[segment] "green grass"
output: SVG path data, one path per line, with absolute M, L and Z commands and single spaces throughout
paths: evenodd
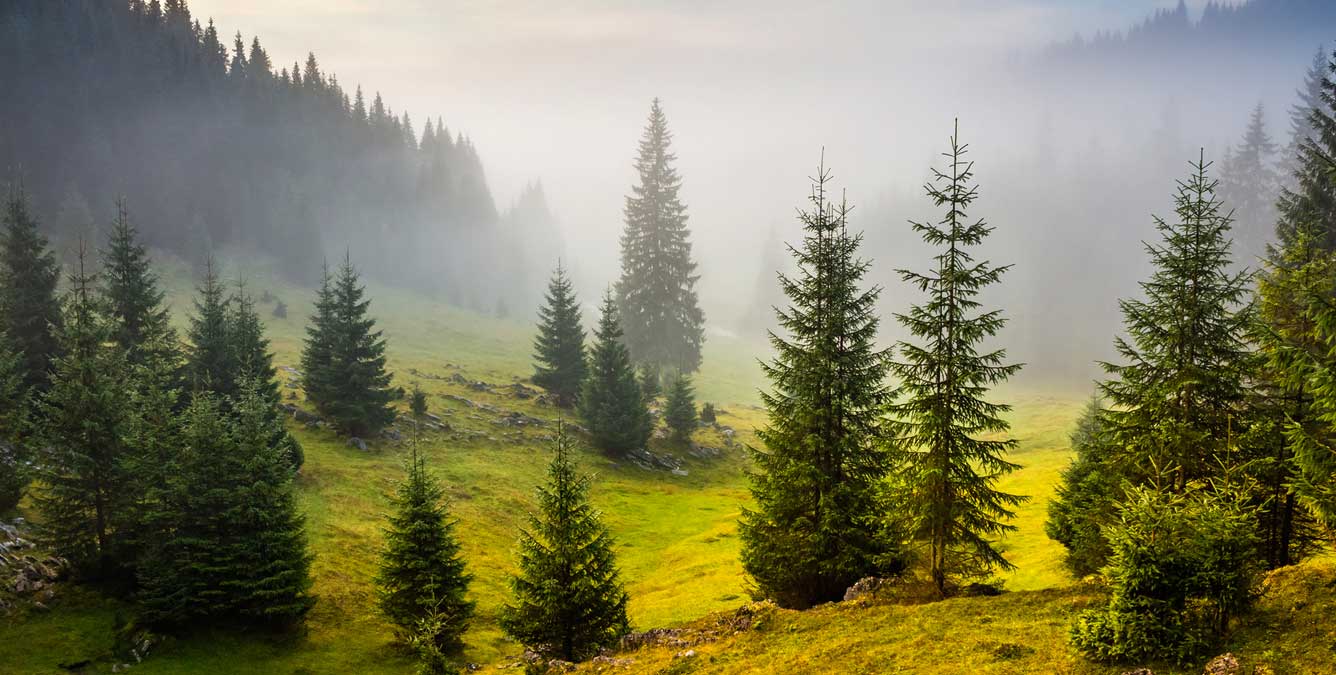
M 1046 502 L 1069 455 L 1066 436 L 1083 400 L 1009 388 L 997 397 L 1013 404 L 1014 435 L 1022 441 L 1013 459 L 1025 467 L 1006 479 L 1001 488 L 1030 496 L 1001 545 L 1017 569 L 1003 575 L 1009 589 L 1028 590 L 994 599 L 964 599 L 920 607 L 829 607 L 802 614 L 784 613 L 785 629 L 745 635 L 734 644 L 709 647 L 711 672 L 768 672 L 784 664 L 799 664 L 794 671 L 895 672 L 1029 672 L 1019 665 L 1042 655 L 1048 671 L 1082 672 L 1062 641 L 1071 612 L 1090 603 L 1090 592 L 1076 589 L 1060 564 L 1060 549 L 1042 533 Z M 508 595 L 507 577 L 514 569 L 514 544 L 548 460 L 547 428 L 515 430 L 494 425 L 497 417 L 444 398 L 448 394 L 554 421 L 558 411 L 502 393 L 480 393 L 445 379 L 455 373 L 502 386 L 530 375 L 531 322 L 482 317 L 403 291 L 371 286 L 372 308 L 389 341 L 389 363 L 399 385 L 419 384 L 428 394 L 431 408 L 456 428 L 480 434 L 472 439 L 425 433 L 423 444 L 431 466 L 446 485 L 478 606 L 462 659 L 481 664 L 511 663 L 522 649 L 502 635 L 495 620 Z M 413 663 L 393 645 L 388 625 L 375 613 L 372 583 L 389 495 L 402 473 L 404 446 L 377 440 L 369 453 L 355 450 L 329 432 L 291 427 L 307 451 L 298 487 L 313 552 L 316 604 L 301 635 L 280 637 L 215 630 L 169 641 L 133 671 L 145 673 L 408 673 Z M 687 459 L 688 476 L 646 471 L 586 450 L 578 456 L 583 469 L 598 474 L 592 497 L 615 537 L 634 628 L 681 625 L 746 603 L 745 580 L 738 559 L 737 515 L 749 500 L 741 445 L 712 460 Z M 59 673 L 58 663 L 108 657 L 115 617 L 129 606 L 67 585 L 47 612 L 23 612 L 0 625 L 0 673 Z M 696 385 L 700 399 L 717 403 L 720 423 L 737 428 L 740 443 L 752 442 L 751 430 L 765 421 L 755 392 L 765 383 L 755 359 L 766 347 L 741 340 L 711 337 Z M 261 305 L 278 365 L 296 366 L 313 293 L 281 281 L 268 267 L 256 265 L 243 271 L 255 296 L 267 289 L 288 305 L 288 319 L 268 318 L 269 305 Z M 178 265 L 165 272 L 175 319 L 183 327 L 190 304 L 188 273 Z M 990 646 L 1022 636 L 1036 651 L 1010 664 L 989 665 Z M 723 448 L 722 436 L 706 430 L 696 440 Z

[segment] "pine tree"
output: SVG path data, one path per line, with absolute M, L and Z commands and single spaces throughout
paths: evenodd
M 1230 216 L 1223 213 L 1215 194 L 1217 182 L 1208 176 L 1209 163 L 1202 158 L 1192 164 L 1192 174 L 1178 185 L 1175 200 L 1176 222 L 1154 218 L 1162 242 L 1144 245 L 1156 271 L 1141 286 L 1146 298 L 1119 301 L 1128 338 L 1117 338 L 1114 345 L 1125 364 L 1102 363 L 1111 378 L 1100 385 L 1103 396 L 1112 404 L 1104 414 L 1108 430 L 1123 455 L 1119 461 L 1139 466 L 1142 474 L 1171 472 L 1171 486 L 1184 490 L 1190 480 L 1209 476 L 1219 468 L 1245 399 L 1245 386 L 1256 365 L 1245 339 L 1252 320 L 1252 309 L 1244 304 L 1248 271 L 1231 272 Z
M 25 388 L 44 390 L 48 381 L 48 372 L 52 360 L 59 352 L 59 336 L 62 319 L 60 303 L 57 294 L 59 272 L 55 257 L 49 249 L 46 239 L 38 232 L 36 220 L 30 212 L 26 194 L 21 187 L 12 187 L 4 208 L 3 231 L 0 235 L 0 329 L 7 333 L 15 348 L 21 354 Z
M 39 422 L 35 447 L 40 448 L 37 465 L 40 488 L 34 496 L 43 517 L 44 535 L 51 547 L 83 574 L 104 579 L 112 578 L 126 562 L 124 547 L 132 478 L 125 470 L 125 433 L 129 412 L 124 392 L 128 372 L 123 353 L 110 343 L 112 327 L 104 317 L 95 288 L 96 279 L 85 270 L 85 254 L 81 247 L 77 271 L 70 278 L 70 288 L 65 297 L 64 323 L 59 334 L 60 355 L 54 360 L 50 387 L 37 407 Z
M 686 211 L 678 196 L 681 182 L 673 163 L 677 157 L 670 151 L 671 135 L 658 98 L 652 102 L 649 119 L 641 140 L 635 165 L 639 175 L 639 182 L 627 198 L 624 210 L 626 225 L 621 240 L 622 275 L 616 289 L 628 347 L 635 362 L 683 372 L 694 372 L 700 367 L 704 317 L 699 307 L 695 285 L 699 277 L 691 253 Z
M 225 413 L 219 400 L 210 391 L 197 394 L 184 415 L 179 472 L 170 478 L 166 496 L 154 520 L 166 534 L 148 554 L 141 569 L 141 601 L 148 622 L 165 626 L 221 620 L 284 627 L 301 620 L 315 600 L 309 595 L 311 557 L 306 548 L 304 521 L 297 509 L 289 462 L 281 448 L 270 444 L 276 433 L 268 411 L 269 405 L 255 379 L 245 379 L 239 384 L 240 398 L 231 402 L 232 414 Z
M 627 350 L 623 343 L 617 306 L 610 292 L 605 294 L 599 326 L 595 333 L 596 342 L 590 354 L 589 372 L 584 382 L 579 402 L 579 412 L 597 448 L 607 452 L 621 453 L 644 448 L 652 432 L 652 419 L 642 398 L 641 389 Z
M 1009 423 L 1002 417 L 1011 407 L 986 400 L 987 390 L 1014 375 L 1022 366 L 1006 363 L 1005 349 L 980 353 L 980 343 L 996 335 L 1006 322 L 1000 310 L 982 310 L 978 297 L 982 290 L 998 282 L 1010 265 L 995 267 L 988 261 L 976 262 L 969 249 L 980 246 L 993 229 L 981 219 L 971 220 L 967 212 L 979 195 L 971 162 L 965 159 L 968 146 L 959 142 L 958 123 L 950 141 L 946 171 L 933 169 L 934 179 L 924 189 L 936 207 L 946 207 L 945 215 L 936 223 L 911 223 L 927 244 L 939 248 L 935 269 L 925 274 L 901 269 L 901 277 L 929 297 L 896 319 L 923 344 L 898 343 L 899 358 L 891 370 L 902 382 L 889 409 L 891 435 L 904 454 L 896 495 L 912 540 L 926 551 L 929 576 L 939 595 L 946 596 L 953 580 L 985 577 L 997 568 L 1014 569 L 994 546 L 993 538 L 1016 529 L 1005 521 L 1026 498 L 997 490 L 996 482 L 1020 467 L 1004 458 L 1016 445 L 1016 440 L 998 437 L 1009 432 Z
M 17 505 L 23 495 L 28 483 L 28 470 L 23 443 L 23 435 L 29 402 L 23 380 L 23 365 L 20 353 L 15 350 L 4 332 L 0 330 L 0 512 L 8 511 Z
M 673 379 L 668 391 L 664 412 L 665 421 L 671 432 L 672 439 L 676 442 L 682 444 L 689 444 L 698 423 L 698 417 L 694 399 L 694 392 L 691 382 L 690 377 L 684 374 L 679 374 Z
M 1083 577 L 1098 572 L 1106 563 L 1110 553 L 1104 530 L 1115 518 L 1125 477 L 1114 460 L 1114 453 L 1106 436 L 1102 421 L 1103 407 L 1098 396 L 1094 396 L 1082 413 L 1070 438 L 1071 446 L 1075 456 L 1063 473 L 1054 497 L 1048 506 L 1048 518 L 1045 525 L 1046 534 L 1066 548 L 1064 563 L 1074 576 Z
M 434 648 L 445 654 L 456 652 L 463 646 L 462 638 L 474 609 L 474 603 L 465 597 L 471 578 L 466 569 L 439 483 L 427 470 L 425 458 L 419 455 L 415 438 L 405 481 L 400 484 L 385 535 L 386 543 L 381 553 L 380 570 L 376 580 L 380 609 L 406 641 L 416 634 L 425 620 L 436 619 L 433 633 L 428 637 Z
M 533 382 L 553 394 L 559 406 L 569 407 L 574 405 L 587 372 L 584 343 L 585 332 L 581 324 L 581 312 L 572 284 L 559 262 L 548 286 L 545 305 L 539 309 L 539 333 L 535 341 L 535 371 Z
M 103 301 L 114 324 L 113 341 L 127 352 L 127 360 L 134 367 L 153 359 L 177 360 L 177 337 L 164 302 L 164 296 L 144 246 L 138 242 L 138 232 L 130 222 L 124 198 L 117 200 L 117 216 L 112 225 L 108 245 L 103 254 L 103 284 L 101 290 Z
M 638 370 L 638 379 L 640 386 L 642 399 L 648 404 L 652 403 L 662 395 L 662 375 L 660 370 L 656 367 L 650 364 L 641 364 Z
M 206 262 L 205 274 L 202 285 L 196 287 L 197 296 L 194 302 L 194 314 L 190 316 L 187 337 L 190 347 L 187 351 L 186 370 L 188 383 L 195 392 L 210 391 L 225 399 L 235 396 L 237 377 L 240 371 L 231 341 L 230 326 L 232 303 L 215 270 L 214 261 L 211 256 Z
M 764 447 L 750 449 L 755 465 L 751 488 L 757 508 L 744 510 L 738 527 L 743 545 L 741 560 L 759 593 L 787 607 L 801 608 L 840 599 L 847 588 L 861 578 L 899 571 L 897 548 L 880 526 L 882 508 L 877 495 L 891 465 L 890 454 L 880 440 L 881 419 L 886 397 L 887 352 L 876 347 L 878 287 L 859 288 L 870 263 L 856 257 L 862 236 L 847 232 L 848 205 L 828 201 L 829 171 L 820 165 L 809 199 L 812 208 L 799 214 L 805 231 L 802 247 L 793 249 L 798 272 L 778 277 L 791 305 L 775 314 L 789 336 L 769 335 L 777 357 L 762 367 L 773 388 L 761 395 L 768 414 L 768 424 L 756 433 Z
M 394 420 L 395 413 L 390 404 L 397 394 L 390 387 L 391 376 L 385 369 L 385 342 L 380 331 L 375 330 L 375 320 L 366 315 L 371 301 L 363 300 L 364 292 L 359 275 L 353 267 L 350 258 L 346 258 L 331 289 L 333 308 L 333 327 L 328 372 L 318 378 L 330 385 L 326 400 L 316 400 L 317 407 L 321 409 L 341 432 L 353 436 L 373 436 Z
M 1319 101 L 1309 109 L 1304 131 L 1294 130 L 1307 135 L 1297 138 L 1297 148 L 1292 150 L 1290 165 L 1292 172 L 1289 185 L 1282 189 L 1277 205 L 1280 216 L 1277 226 L 1276 239 L 1280 248 L 1292 247 L 1295 240 L 1302 237 L 1310 240 L 1310 245 L 1324 251 L 1336 251 L 1336 181 L 1332 181 L 1330 175 L 1331 158 L 1336 157 L 1336 118 L 1333 113 L 1331 101 L 1336 101 L 1336 55 L 1320 69 L 1316 84 Z M 1310 82 L 1315 75 L 1309 72 Z
M 530 649 L 569 661 L 580 661 L 613 644 L 630 629 L 626 611 L 628 598 L 621 584 L 612 549 L 613 541 L 598 513 L 587 500 L 591 479 L 578 473 L 572 459 L 573 443 L 563 425 L 559 425 L 554 444 L 555 454 L 549 468 L 548 484 L 538 489 L 539 513 L 530 515 L 528 529 L 521 532 L 519 559 L 520 574 L 510 579 L 514 602 L 503 607 L 500 622 L 504 631 Z
M 1291 187 L 1296 174 L 1301 168 L 1301 149 L 1307 139 L 1315 137 L 1315 130 L 1310 120 L 1314 110 L 1331 111 L 1330 105 L 1322 100 L 1323 81 L 1328 69 L 1327 53 L 1320 47 L 1316 52 L 1301 87 L 1296 92 L 1297 100 L 1289 109 L 1290 136 L 1281 164 L 1281 181 L 1284 186 Z
M 1259 102 L 1252 112 L 1242 141 L 1223 164 L 1219 191 L 1222 201 L 1233 209 L 1238 236 L 1236 241 L 1248 261 L 1263 254 L 1271 237 L 1276 219 L 1275 206 L 1281 184 L 1272 162 L 1278 148 L 1267 133 L 1263 105 Z

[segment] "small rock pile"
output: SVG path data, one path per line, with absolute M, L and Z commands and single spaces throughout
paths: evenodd
M 35 609 L 44 609 L 55 596 L 54 584 L 67 573 L 69 565 L 65 559 L 53 556 L 41 556 L 32 542 L 22 535 L 27 524 L 23 518 L 16 518 L 10 523 L 0 522 L 0 581 L 3 585 L 3 590 L 12 592 L 16 599 L 12 601 L 0 595 L 0 612 L 11 610 L 16 601 L 29 601 Z

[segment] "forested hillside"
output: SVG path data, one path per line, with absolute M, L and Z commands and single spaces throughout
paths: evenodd
M 320 269 L 310 261 L 354 249 L 371 273 L 388 281 L 446 293 L 455 302 L 486 309 L 527 299 L 527 294 L 509 298 L 500 283 L 525 261 L 496 255 L 516 240 L 551 237 L 551 219 L 538 190 L 525 196 L 514 213 L 499 215 L 478 152 L 467 137 L 437 118 L 421 117 L 417 122 L 369 89 L 340 83 L 311 53 L 288 65 L 266 50 L 260 38 L 230 34 L 206 18 L 192 16 L 186 1 L 17 0 L 0 4 L 0 120 L 0 165 L 7 177 L 24 181 L 40 219 L 59 247 L 71 252 L 73 240 L 110 219 L 115 198 L 125 196 L 148 243 L 199 261 L 207 250 L 230 247 L 274 255 L 297 280 L 314 281 Z M 502 264 L 476 265 L 483 258 L 496 258 Z

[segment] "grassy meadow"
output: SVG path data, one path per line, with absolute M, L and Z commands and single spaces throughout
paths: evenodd
M 1025 467 L 1004 481 L 1002 488 L 1031 496 L 1014 521 L 1019 529 L 1000 544 L 1017 569 L 1003 576 L 1011 592 L 998 598 L 965 598 L 925 606 L 827 606 L 807 613 L 777 612 L 770 626 L 700 648 L 702 658 L 675 661 L 672 650 L 637 651 L 635 670 L 646 672 L 1030 672 L 1039 662 L 1047 672 L 1104 672 L 1081 663 L 1064 646 L 1071 613 L 1093 602 L 1094 591 L 1075 584 L 1060 566 L 1060 548 L 1042 533 L 1046 502 L 1069 455 L 1067 431 L 1084 402 L 1081 398 L 1008 388 L 997 396 L 1013 404 L 1014 435 L 1022 441 L 1014 459 Z M 523 648 L 503 636 L 495 620 L 508 595 L 507 577 L 514 569 L 515 540 L 549 460 L 546 442 L 559 411 L 516 396 L 506 386 L 529 376 L 532 330 L 529 319 L 501 320 L 465 312 L 414 294 L 371 286 L 372 309 L 389 341 L 389 363 L 399 385 L 419 384 L 429 395 L 430 406 L 453 430 L 422 432 L 422 447 L 447 489 L 478 605 L 463 659 L 487 667 L 513 664 Z M 714 336 L 708 342 L 703 369 L 696 382 L 699 401 L 713 401 L 720 409 L 719 423 L 737 429 L 734 445 L 713 429 L 699 432 L 697 442 L 724 450 L 721 456 L 701 460 L 656 441 L 656 450 L 683 457 L 688 475 L 651 471 L 586 450 L 579 456 L 582 469 L 598 474 L 592 496 L 616 539 L 634 629 L 690 625 L 713 613 L 730 613 L 749 601 L 738 557 L 737 516 L 748 501 L 744 445 L 764 418 L 755 391 L 765 384 L 755 360 L 764 343 Z M 377 615 L 372 584 L 389 496 L 401 474 L 406 444 L 376 439 L 368 452 L 357 451 L 331 432 L 291 425 L 307 455 L 297 484 L 314 558 L 316 604 L 299 635 L 273 637 L 218 628 L 167 641 L 133 673 L 412 673 L 413 661 L 394 645 L 388 625 Z M 48 611 L 23 610 L 0 625 L 0 673 L 62 673 L 61 665 L 92 659 L 100 672 L 110 669 L 114 622 L 130 608 L 90 590 L 65 585 Z M 268 291 L 289 306 L 286 320 L 268 316 L 273 305 L 261 305 L 287 397 L 285 366 L 296 367 L 312 295 L 261 268 L 242 270 L 254 295 Z M 175 320 L 183 327 L 190 304 L 190 276 L 183 267 L 165 273 Z M 511 411 L 544 419 L 546 426 L 514 428 L 498 422 Z M 491 391 L 476 391 L 467 382 L 494 384 Z

